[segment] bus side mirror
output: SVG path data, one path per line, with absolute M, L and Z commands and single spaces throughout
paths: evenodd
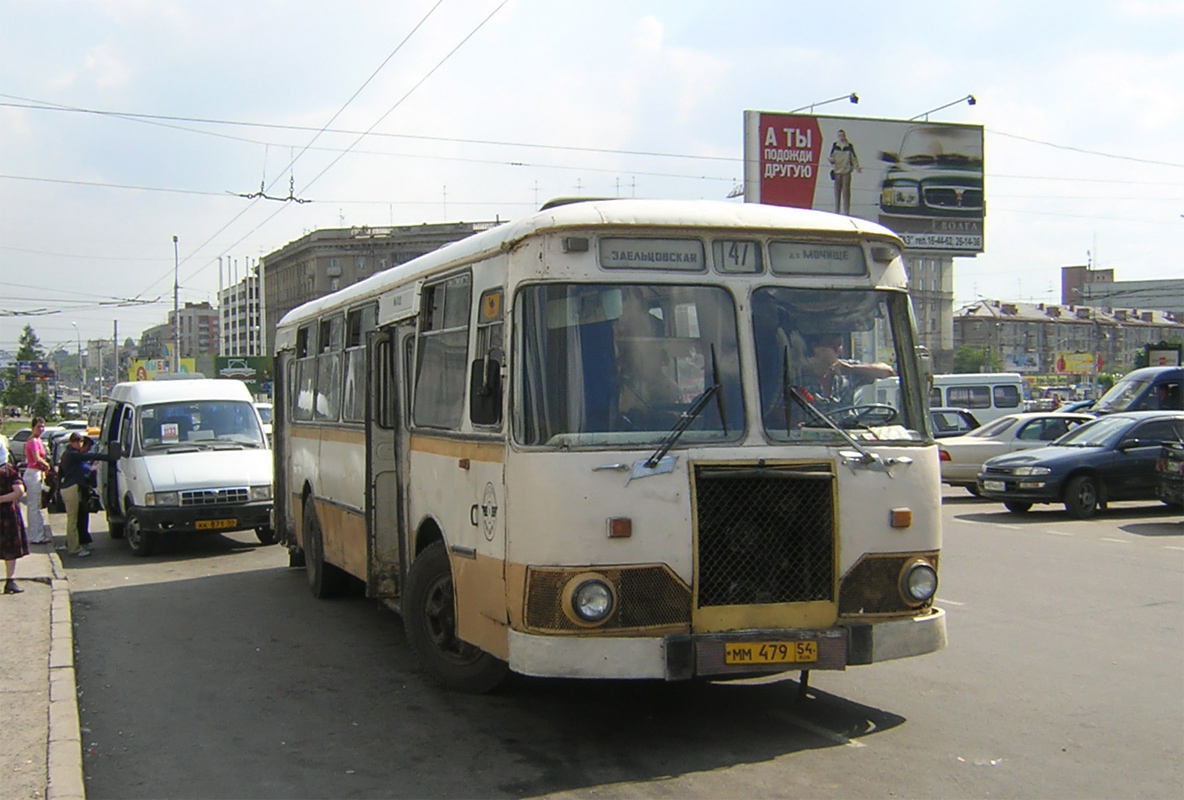
M 500 422 L 502 401 L 501 362 L 491 351 L 483 358 L 472 361 L 470 379 L 470 418 L 474 425 L 494 425 Z

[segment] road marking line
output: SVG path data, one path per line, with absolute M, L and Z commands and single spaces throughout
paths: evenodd
M 1165 549 L 1184 551 L 1184 547 L 1178 546 L 1174 546 L 1168 545 L 1170 546 L 1165 546 Z
M 778 711 L 769 711 L 770 715 L 797 727 L 840 745 L 855 748 L 863 748 L 867 746 L 863 743 L 853 740 L 842 734 L 827 729 L 801 718 Z
M 1100 540 L 1115 543 L 1128 544 L 1131 542 L 1128 540 L 1123 540 L 1112 538 L 1104 537 L 1100 537 Z
M 944 605 L 963 606 L 967 605 L 963 602 L 954 601 L 943 598 L 937 598 L 935 602 Z
M 1052 535 L 1065 536 L 1071 537 L 1076 535 L 1070 532 L 1068 532 L 1049 530 L 1045 532 Z

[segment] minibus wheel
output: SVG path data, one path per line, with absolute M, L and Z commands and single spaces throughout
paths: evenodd
M 315 597 L 325 599 L 341 596 L 346 586 L 347 576 L 340 568 L 326 562 L 324 558 L 324 548 L 321 528 L 313 499 L 309 497 L 305 502 L 303 516 L 305 566 L 309 587 Z
M 157 536 L 155 532 L 143 530 L 141 523 L 134 515 L 129 515 L 125 524 L 125 534 L 129 545 L 134 555 L 141 557 L 148 557 L 154 552 L 157 541 Z
M 408 577 L 403 606 L 403 619 L 407 637 L 415 651 L 426 663 L 434 677 L 446 687 L 470 693 L 484 693 L 492 690 L 502 683 L 509 671 L 506 663 L 457 637 L 455 599 L 449 560 L 444 542 L 440 541 L 428 546 L 412 563 Z
M 271 545 L 275 543 L 277 539 L 274 529 L 264 526 L 255 528 L 255 531 L 257 538 L 262 545 Z

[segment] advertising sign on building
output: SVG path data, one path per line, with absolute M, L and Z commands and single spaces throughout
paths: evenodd
M 135 381 L 154 380 L 158 374 L 168 374 L 171 370 L 171 359 L 138 359 L 133 362 L 128 370 L 128 380 Z M 180 358 L 177 370 L 181 373 L 192 373 L 196 372 L 195 358 Z
M 820 116 L 745 111 L 745 201 L 834 212 L 878 222 L 895 231 L 911 249 L 959 255 L 976 254 L 984 249 L 984 216 L 983 127 L 975 125 Z
M 272 391 L 272 358 L 263 356 L 235 357 L 218 356 L 215 360 L 215 377 L 242 380 L 253 395 L 265 394 L 270 395 Z
M 1060 374 L 1090 374 L 1100 371 L 1103 365 L 1103 360 L 1100 354 L 1081 352 L 1073 353 L 1065 352 L 1056 354 L 1055 367 L 1056 372 Z

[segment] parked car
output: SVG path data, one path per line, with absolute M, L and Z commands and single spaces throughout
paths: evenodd
M 1147 367 L 1132 371 L 1116 382 L 1096 403 L 1093 409 L 1093 413 L 1102 414 L 1129 411 L 1152 410 L 1184 410 L 1184 367 Z
M 57 422 L 55 426 L 71 431 L 76 430 L 85 432 L 88 426 L 87 420 L 83 419 L 65 419 Z
M 1184 444 L 1177 442 L 1169 442 L 1164 444 L 1156 464 L 1157 494 L 1160 500 L 1166 504 L 1179 508 L 1184 507 Z
M 31 428 L 26 427 L 16 432 L 9 437 L 10 447 L 17 445 L 18 460 L 22 463 L 24 462 L 24 449 L 25 443 L 31 434 Z M 58 426 L 51 426 L 47 425 L 42 434 L 42 440 L 46 443 L 48 451 L 48 445 L 54 436 L 66 430 L 65 428 Z
M 1079 400 L 1061 406 L 1058 411 L 1067 413 L 1070 412 L 1076 412 L 1085 413 L 1091 411 L 1096 403 L 1096 400 Z
M 963 408 L 939 407 L 930 409 L 930 413 L 934 438 L 938 439 L 959 436 L 979 428 L 981 424 L 970 410 Z
M 1004 454 L 1047 446 L 1065 434 L 1083 424 L 1092 421 L 1094 417 L 1084 414 L 1070 414 L 1057 412 L 1014 413 L 996 420 L 967 434 L 944 440 L 940 443 L 939 451 L 942 480 L 946 484 L 965 487 L 972 494 L 978 494 L 977 477 L 987 459 Z
M 273 404 L 261 402 L 257 402 L 253 404 L 259 414 L 261 424 L 269 447 L 272 447 L 272 441 L 273 425 L 272 421 L 273 417 Z
M 1025 513 L 1036 503 L 1063 503 L 1069 514 L 1079 519 L 1091 517 L 1111 501 L 1156 499 L 1155 467 L 1164 443 L 1184 441 L 1184 412 L 1127 412 L 1104 416 L 1078 427 L 1047 447 L 1032 451 L 1003 455 L 987 460 L 976 479 L 981 496 L 1002 501 L 1012 513 Z

